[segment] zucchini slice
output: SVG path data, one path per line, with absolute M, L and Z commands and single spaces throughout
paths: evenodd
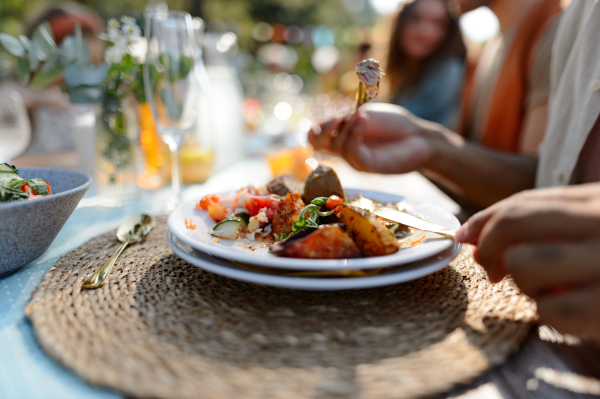
M 241 221 L 241 227 L 245 229 L 246 229 L 249 223 L 250 216 L 246 213 L 239 213 L 236 215 Z
M 211 234 L 212 236 L 225 239 L 237 239 L 239 235 L 239 228 L 242 220 L 238 217 L 232 217 L 222 221 L 213 227 Z

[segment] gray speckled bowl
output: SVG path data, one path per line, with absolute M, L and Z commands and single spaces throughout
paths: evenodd
M 41 256 L 49 247 L 81 199 L 92 183 L 91 177 L 83 173 L 68 170 L 35 168 L 18 168 L 20 176 L 25 179 L 41 178 L 51 185 L 53 195 L 37 199 L 10 203 L 0 203 L 0 277 L 4 276 L 15 271 Z

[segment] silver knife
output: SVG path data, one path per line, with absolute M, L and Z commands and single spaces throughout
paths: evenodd
M 374 211 L 373 214 L 382 218 L 414 228 L 420 230 L 435 233 L 454 240 L 456 231 L 445 227 L 428 222 L 406 213 L 392 208 L 382 208 Z

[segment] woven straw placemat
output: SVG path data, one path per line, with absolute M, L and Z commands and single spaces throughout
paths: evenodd
M 98 290 L 80 291 L 81 283 L 110 256 L 118 245 L 113 232 L 95 238 L 60 258 L 47 272 L 26 309 L 38 341 L 48 354 L 88 382 L 136 397 L 185 398 L 403 398 L 443 393 L 457 383 L 467 383 L 518 349 L 536 316 L 534 304 L 517 290 L 510 279 L 494 286 L 488 282 L 482 269 L 474 263 L 469 246 L 447 267 L 433 275 L 405 284 L 374 289 L 336 292 L 307 292 L 273 288 L 240 282 L 211 274 L 189 264 L 175 256 L 166 243 L 166 218 L 159 217 L 154 231 L 146 241 L 127 248 L 115 266 L 106 284 Z

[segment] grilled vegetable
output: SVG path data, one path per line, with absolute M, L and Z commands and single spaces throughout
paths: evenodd
M 237 239 L 239 235 L 239 227 L 242 220 L 238 217 L 232 217 L 221 222 L 214 226 L 213 230 L 211 232 L 211 236 L 227 239 Z
M 331 226 L 322 226 L 317 229 L 307 229 L 301 230 L 293 234 L 289 237 L 275 244 L 270 246 L 271 252 L 278 256 L 298 258 L 323 259 L 336 259 L 355 258 L 361 256 L 361 251 L 355 243 L 345 231 L 339 227 Z
M 273 219 L 273 232 L 277 235 L 284 234 L 289 235 L 292 231 L 294 223 L 298 218 L 305 205 L 298 193 L 293 193 L 289 192 L 282 200 L 280 206 L 277 210 Z
M 278 195 L 282 197 L 286 196 L 288 192 L 302 194 L 304 189 L 303 183 L 299 181 L 293 176 L 288 174 L 284 174 L 274 179 L 267 185 L 267 189 L 270 193 Z
M 356 207 L 348 205 L 344 205 L 338 207 L 334 210 L 335 214 L 346 227 L 346 231 L 362 251 L 365 257 L 386 255 L 398 251 L 399 245 L 396 239 L 390 232 L 387 227 L 368 212 Z
M 333 195 L 336 195 L 343 200 L 345 200 L 344 190 L 336 173 L 331 167 L 325 165 L 319 164 L 317 168 L 312 171 L 306 180 L 304 190 L 303 198 L 305 203 L 311 203 L 312 200 L 319 197 L 323 197 L 328 198 Z

